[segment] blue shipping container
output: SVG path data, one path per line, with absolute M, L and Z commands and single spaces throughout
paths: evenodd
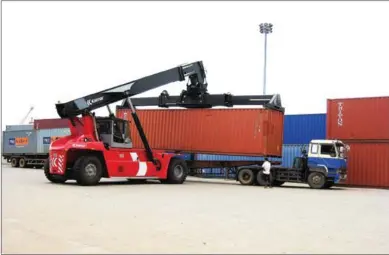
M 283 144 L 308 144 L 313 139 L 326 139 L 326 114 L 302 114 L 300 115 L 285 115 L 284 120 Z
M 301 156 L 301 153 L 302 149 L 306 149 L 308 152 L 308 144 L 292 145 L 285 145 L 284 143 L 282 151 L 282 166 L 285 167 L 292 167 L 294 158 L 297 157 Z

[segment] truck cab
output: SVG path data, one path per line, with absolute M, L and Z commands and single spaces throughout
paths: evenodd
M 273 185 L 280 186 L 285 182 L 308 183 L 311 188 L 319 189 L 324 188 L 330 188 L 335 184 L 344 182 L 347 177 L 347 170 L 346 166 L 348 146 L 339 140 L 312 140 L 308 146 L 308 151 L 303 149 L 300 156 L 294 158 L 293 166 L 291 168 L 281 167 L 273 167 L 272 169 L 273 181 L 272 179 Z
M 271 167 L 271 182 L 272 186 L 280 186 L 286 182 L 301 183 L 307 183 L 310 187 L 315 189 L 330 188 L 335 184 L 344 182 L 347 177 L 347 167 L 346 169 L 347 153 L 350 147 L 339 140 L 312 140 L 308 146 L 308 148 L 302 148 L 300 156 L 294 158 L 293 166 L 289 167 L 275 165 Z M 254 166 L 238 167 L 236 178 L 242 185 L 248 185 L 257 184 L 262 186 L 266 184 L 263 174 L 263 168 L 259 165 Z
M 312 140 L 309 146 L 307 165 L 310 174 L 315 172 L 322 173 L 325 177 L 327 185 L 332 186 L 333 184 L 340 183 L 345 181 L 347 177 L 347 170 L 346 166 L 348 146 L 341 141 L 337 140 Z M 308 174 L 307 179 L 308 184 L 311 181 L 320 186 L 321 182 L 316 175 L 309 180 L 309 176 Z

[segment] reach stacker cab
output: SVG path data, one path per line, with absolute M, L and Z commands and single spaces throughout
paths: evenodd
M 312 140 L 308 147 L 308 153 L 306 150 L 302 150 L 301 156 L 294 158 L 293 167 L 289 168 L 280 166 L 273 166 L 271 169 L 271 181 L 273 186 L 280 186 L 286 182 L 303 183 L 307 183 L 310 187 L 315 189 L 330 188 L 335 184 L 342 183 L 346 180 L 347 176 L 347 167 L 346 169 L 347 153 L 350 147 L 339 140 Z M 263 185 L 265 184 L 262 167 L 258 166 L 249 166 L 247 167 L 239 167 L 237 174 L 237 181 L 244 185 L 250 185 L 254 184 Z

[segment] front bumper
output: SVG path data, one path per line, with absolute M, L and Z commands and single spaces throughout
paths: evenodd
M 340 183 L 338 184 L 345 183 L 347 179 L 347 169 L 341 168 L 342 169 L 338 169 L 337 172 L 336 176 L 335 183 Z

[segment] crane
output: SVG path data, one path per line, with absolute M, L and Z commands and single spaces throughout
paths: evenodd
M 31 106 L 28 112 L 20 122 L 20 125 L 22 125 L 26 120 L 33 110 L 34 108 L 34 106 Z

